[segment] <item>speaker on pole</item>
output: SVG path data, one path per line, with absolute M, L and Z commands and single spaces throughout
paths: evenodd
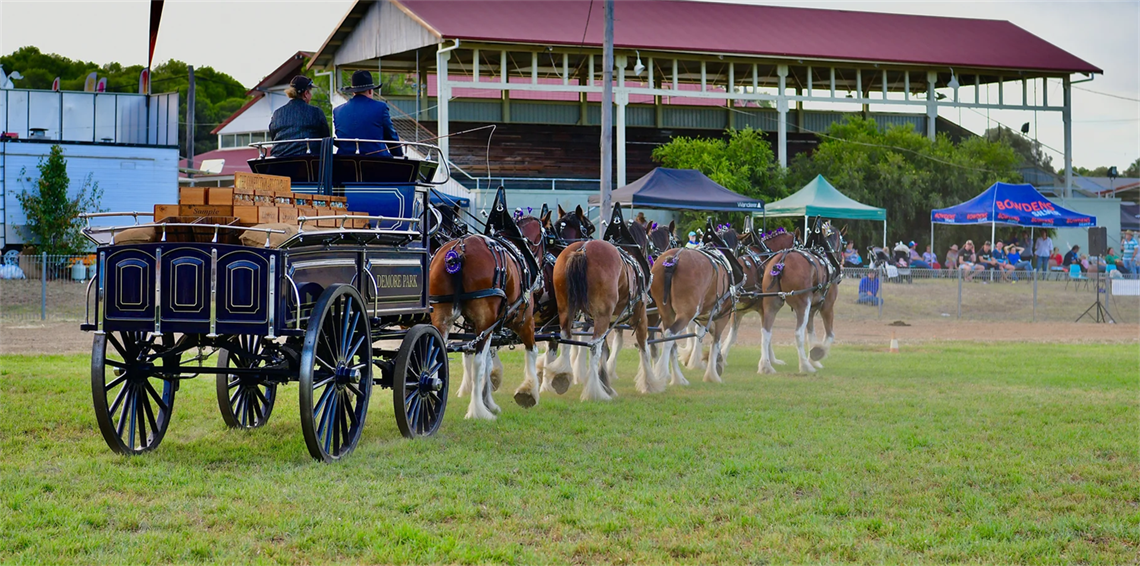
M 1090 227 L 1088 234 L 1089 245 L 1088 254 L 1092 256 L 1100 257 L 1106 255 L 1107 251 L 1107 229 L 1104 227 Z

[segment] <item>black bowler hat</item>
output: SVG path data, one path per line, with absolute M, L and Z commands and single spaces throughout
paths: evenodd
M 375 90 L 379 89 L 381 85 L 374 84 L 371 71 L 359 70 L 353 73 L 351 80 L 351 86 L 342 90 L 347 93 L 357 93 L 369 90 Z
M 290 86 L 299 92 L 308 91 L 313 87 L 313 81 L 309 78 L 303 75 L 297 75 L 290 82 Z

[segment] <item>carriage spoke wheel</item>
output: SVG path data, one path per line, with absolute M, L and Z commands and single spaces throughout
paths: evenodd
M 123 454 L 139 454 L 157 448 L 165 434 L 171 417 L 177 386 L 176 375 L 164 373 L 164 370 L 177 371 L 180 355 L 161 355 L 174 345 L 174 337 L 168 333 L 160 337 L 143 332 L 108 332 L 95 335 L 92 352 L 91 381 L 94 407 L 99 428 L 107 444 L 113 451 Z
M 219 409 L 226 424 L 233 428 L 252 429 L 262 427 L 269 419 L 274 407 L 278 383 L 266 379 L 265 374 L 247 375 L 219 374 L 216 377 L 216 390 Z M 219 351 L 218 368 L 229 368 L 253 369 L 267 366 L 266 357 L 272 351 L 261 336 L 243 335 L 237 338 L 237 342 L 232 350 L 224 348 Z
M 313 458 L 327 462 L 335 461 L 350 453 L 357 445 L 363 428 L 372 386 L 372 349 L 370 327 L 364 304 L 355 288 L 347 285 L 337 285 L 327 289 L 318 300 L 309 319 L 301 356 L 299 376 L 300 417 L 306 444 Z
M 449 373 L 446 349 L 442 338 L 437 329 L 429 324 L 413 326 L 404 339 L 396 358 L 393 373 L 393 397 L 396 421 L 403 436 L 410 438 L 429 436 L 437 431 L 442 421 L 448 397 Z

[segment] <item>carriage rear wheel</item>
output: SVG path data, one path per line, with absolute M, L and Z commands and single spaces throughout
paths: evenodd
M 372 387 L 372 344 L 368 314 L 364 311 L 365 304 L 354 286 L 336 285 L 325 290 L 314 307 L 309 319 L 301 356 L 299 374 L 300 419 L 306 444 L 313 458 L 327 462 L 338 460 L 350 453 L 356 447 L 363 429 Z
M 443 419 L 448 397 L 449 371 L 446 348 L 441 335 L 433 325 L 423 324 L 412 327 L 402 341 L 393 369 L 393 400 L 397 425 L 404 437 L 411 438 L 429 436 L 437 431 Z
M 263 374 L 244 375 L 218 374 L 216 378 L 216 391 L 219 408 L 224 421 L 231 428 L 253 429 L 263 426 L 269 419 L 274 407 L 278 383 L 270 380 Z M 272 351 L 261 336 L 240 335 L 232 348 L 224 348 L 219 351 L 218 368 L 228 368 L 255 369 L 268 365 L 267 357 Z
M 94 407 L 99 428 L 108 446 L 117 453 L 132 455 L 150 451 L 159 445 L 169 425 L 177 387 L 176 376 L 165 371 L 176 371 L 181 355 L 163 355 L 164 351 L 174 347 L 174 337 L 168 333 L 160 337 L 143 332 L 108 332 L 96 334 L 93 343 L 91 370 L 91 382 Z

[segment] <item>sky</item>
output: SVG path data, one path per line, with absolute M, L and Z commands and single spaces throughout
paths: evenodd
M 1056 2 L 1022 1 L 959 2 L 911 0 L 903 2 L 735 0 L 760 4 L 1007 20 L 1106 71 L 1091 82 L 1075 85 L 1073 93 L 1074 166 L 1117 165 L 1121 170 L 1140 156 L 1140 33 L 1140 1 L 1109 2 Z M 318 49 L 352 4 L 351 0 L 300 1 L 278 0 L 229 0 L 222 2 L 195 0 L 167 0 L 155 54 L 156 63 L 175 58 L 196 66 L 211 66 L 251 86 L 297 51 Z M 0 53 L 7 54 L 27 44 L 71 58 L 100 63 L 146 64 L 148 0 L 101 1 L 0 0 Z M 1063 131 L 1060 113 L 992 112 L 988 117 L 972 110 L 942 109 L 941 115 L 979 134 L 997 121 L 1016 129 L 1025 121 L 1037 124 L 1031 134 L 1051 149 L 1055 166 L 1062 167 Z

